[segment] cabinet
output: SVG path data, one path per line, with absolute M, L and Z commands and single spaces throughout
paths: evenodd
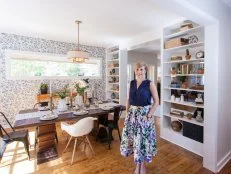
M 204 70 L 206 66 L 204 61 L 206 55 L 204 52 L 204 27 L 190 21 L 193 27 L 188 29 L 180 30 L 183 22 L 178 23 L 164 28 L 163 32 L 161 49 L 162 57 L 162 61 L 161 65 L 162 69 L 162 76 L 161 103 L 161 137 L 167 140 L 199 155 L 203 157 L 203 133 L 204 123 L 207 118 L 206 113 L 203 112 L 204 109 L 204 102 L 206 101 L 206 97 L 204 94 L 205 89 L 204 82 L 206 79 L 206 75 Z M 179 132 L 172 129 L 172 121 L 178 121 L 179 124 L 182 124 L 182 128 Z M 202 113 L 203 120 L 199 119 L 198 112 Z

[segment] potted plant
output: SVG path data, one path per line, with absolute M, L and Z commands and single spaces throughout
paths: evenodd
M 59 101 L 57 110 L 61 112 L 66 111 L 67 111 L 68 107 L 67 107 L 65 98 L 69 95 L 67 88 L 65 86 L 65 88 L 57 92 L 56 91 L 56 96 L 59 96 L 60 100 Z
M 47 94 L 48 90 L 48 84 L 44 83 L 42 83 L 41 82 L 40 87 L 41 94 Z
M 79 107 L 83 105 L 84 101 L 84 91 L 88 88 L 90 87 L 84 83 L 85 84 L 77 83 L 75 86 L 77 94 L 77 97 L 76 95 L 75 101 L 76 105 L 80 106 Z

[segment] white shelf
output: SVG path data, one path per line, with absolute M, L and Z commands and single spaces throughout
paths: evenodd
M 119 77 L 119 75 L 106 75 L 109 77 Z
M 176 90 L 189 91 L 202 92 L 204 92 L 204 90 L 197 90 L 191 89 L 179 88 L 165 87 L 164 88 L 164 89 L 169 90 Z
M 114 92 L 119 93 L 119 91 L 113 90 L 107 90 L 110 92 Z
M 197 43 L 189 44 L 177 47 L 166 49 L 162 50 L 165 52 L 171 51 L 175 51 L 183 49 L 192 48 L 202 46 L 204 45 L 204 42 L 199 42 Z
M 174 102 L 170 100 L 163 100 L 163 102 L 171 103 L 176 104 L 187 106 L 198 108 L 204 108 L 204 105 L 200 104 L 201 105 L 197 104 L 193 103 L 195 102 Z
M 108 59 L 110 60 L 106 60 L 109 61 L 119 61 L 119 59 Z
M 119 82 L 115 83 L 112 83 L 108 82 L 108 84 L 117 85 L 119 85 Z
M 204 76 L 204 74 L 175 74 L 177 75 L 172 76 L 174 75 L 164 75 L 164 77 L 174 77 L 187 76 L 198 76 L 196 77 Z
M 202 63 L 203 62 L 204 64 L 204 58 L 200 58 L 202 59 L 194 59 L 186 60 L 182 60 L 170 61 L 164 62 L 164 64 L 168 64 L 179 63 L 187 63 L 194 62 L 198 62 Z
M 119 67 L 107 67 L 107 69 L 119 69 Z
M 120 102 L 119 101 L 119 99 L 112 99 L 112 101 Z
M 194 33 L 203 31 L 203 27 L 199 26 L 195 27 L 191 29 L 185 30 L 187 31 L 182 31 L 168 35 L 163 38 L 168 39 L 169 39 L 182 36 L 187 35 Z
M 179 117 L 169 114 L 164 114 L 164 116 L 165 116 L 176 119 L 184 121 L 190 123 L 195 124 L 200 126 L 204 126 L 203 122 L 199 122 L 197 121 L 193 118 L 190 120 L 186 118 L 182 117 L 184 118 Z

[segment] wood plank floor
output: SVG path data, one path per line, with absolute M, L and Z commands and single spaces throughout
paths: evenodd
M 71 158 L 73 147 L 73 141 L 66 153 L 63 154 L 62 152 L 67 142 L 65 136 L 62 136 L 59 125 L 57 128 L 59 140 L 58 147 L 59 158 L 55 160 L 39 165 L 36 165 L 35 154 L 33 147 L 30 149 L 31 161 L 27 160 L 27 156 L 23 146 L 21 143 L 13 143 L 8 145 L 0 164 L 0 174 L 17 173 L 24 173 L 55 174 L 55 173 L 72 174 L 132 174 L 134 170 L 133 156 L 125 158 L 120 155 L 119 148 L 120 143 L 118 139 L 117 131 L 113 131 L 114 140 L 111 147 L 111 150 L 108 149 L 107 143 L 96 142 L 94 137 L 90 137 L 96 154 L 94 157 L 88 147 L 85 154 L 83 151 L 83 147 L 79 145 L 76 151 L 74 165 L 70 165 Z M 158 125 L 159 119 L 156 120 L 157 126 L 157 138 L 158 154 L 153 160 L 153 162 L 147 165 L 147 174 L 189 174 L 193 173 L 200 174 L 208 174 L 212 173 L 202 167 L 202 158 L 182 148 L 168 142 L 159 137 L 159 129 Z M 220 173 L 225 174 L 231 173 L 231 163 L 230 161 Z M 31 142 L 33 145 L 34 135 L 34 131 L 32 128 L 30 131 Z M 123 124 L 123 119 L 120 122 L 121 128 Z

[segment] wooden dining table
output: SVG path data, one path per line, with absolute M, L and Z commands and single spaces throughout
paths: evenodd
M 50 120 L 40 120 L 40 117 L 36 117 L 25 119 L 17 119 L 14 124 L 14 128 L 16 129 L 33 127 L 43 125 L 60 122 L 65 121 L 76 121 L 86 117 L 92 117 L 107 116 L 111 111 L 104 110 L 100 108 L 96 108 L 98 109 L 93 109 L 89 110 L 87 114 L 81 115 L 74 115 L 72 111 L 64 113 L 58 113 L 58 117 L 54 119 Z M 19 114 L 31 114 L 35 112 L 42 112 L 44 111 L 39 111 L 36 109 L 26 109 L 28 110 L 23 110 L 19 111 Z

